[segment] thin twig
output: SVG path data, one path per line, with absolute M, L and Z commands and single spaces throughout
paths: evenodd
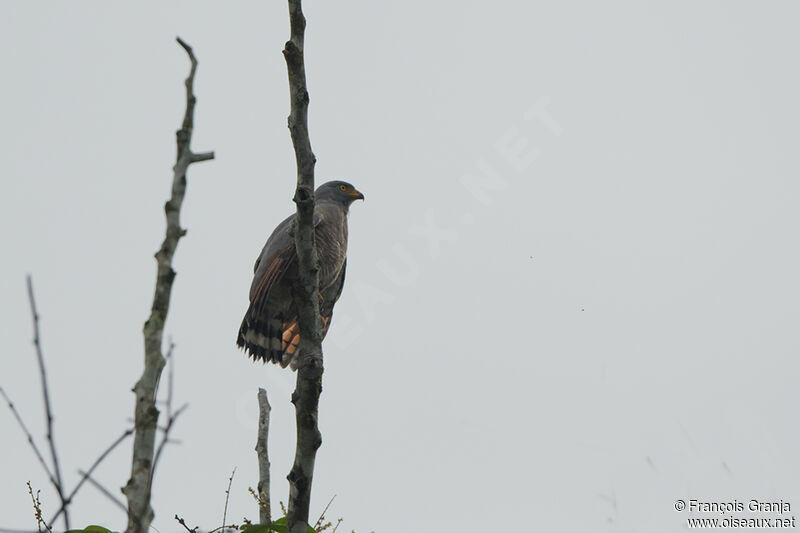
M 152 488 L 152 480 L 154 476 L 155 470 L 161 456 L 163 449 L 168 442 L 175 442 L 168 438 L 169 433 L 178 417 L 188 408 L 188 404 L 184 404 L 180 408 L 176 410 L 168 420 L 166 425 L 164 428 L 164 435 L 156 451 L 151 472 L 150 481 Z
M 173 384 L 174 358 L 173 356 L 175 344 L 170 336 L 169 341 L 169 347 L 163 359 L 169 364 L 168 373 L 168 380 L 167 387 L 168 387 L 166 404 L 167 412 L 167 417 L 169 417 L 171 413 L 170 411 L 171 407 Z M 160 388 L 161 374 L 159 374 L 155 388 L 154 397 L 157 398 Z
M 41 345 L 39 327 L 39 317 L 37 310 L 35 301 L 31 276 L 29 274 L 26 279 L 29 300 L 33 322 L 34 334 L 33 343 L 35 347 L 40 374 L 42 390 L 44 399 L 47 428 L 47 438 L 53 463 L 53 467 L 56 483 L 56 490 L 64 510 L 64 522 L 66 530 L 70 529 L 68 512 L 66 508 L 68 502 L 64 495 L 64 487 L 62 479 L 53 430 L 53 418 L 46 375 L 46 370 Z
M 226 494 L 224 509 L 223 515 L 222 526 L 224 528 L 226 523 L 227 513 L 228 504 L 229 500 L 232 481 L 236 471 L 236 468 L 234 468 L 230 477 L 229 480 L 228 486 L 225 492 Z
M 322 520 L 324 519 L 325 514 L 336 497 L 337 496 L 335 493 L 323 510 L 316 523 L 315 522 L 314 530 L 318 530 L 320 525 L 322 524 Z
M 219 531 L 223 531 L 230 528 L 236 530 L 240 529 L 240 526 L 235 524 L 230 524 L 228 525 L 218 526 L 218 527 L 211 530 L 207 533 L 215 533 Z
M 41 533 L 42 529 L 42 525 L 50 533 L 52 533 L 52 527 L 45 522 L 42 515 L 40 497 L 39 498 L 40 492 L 39 490 L 36 491 L 36 495 L 34 496 L 32 487 L 29 480 L 26 484 L 27 484 L 29 494 L 30 494 L 35 513 L 35 518 L 37 522 L 37 526 L 40 533 Z
M 9 408 L 26 436 L 29 443 L 41 465 L 45 471 L 50 481 L 56 488 L 58 484 L 37 446 L 32 436 L 12 402 L 1 386 L 0 388 L 0 395 L 2 395 L 9 407 Z
M 100 455 L 86 472 L 79 471 L 82 476 L 81 478 L 67 498 L 66 505 L 69 505 L 85 481 L 87 481 L 92 473 L 107 456 L 122 442 L 133 433 L 133 429 L 128 429 L 121 435 L 107 448 Z M 62 506 L 51 519 L 49 523 L 53 523 L 66 508 L 62 505 Z
M 256 492 L 256 490 L 251 487 L 248 487 L 248 491 L 254 499 L 259 507 L 260 515 L 262 510 L 266 511 L 267 515 L 269 516 L 271 521 L 270 503 L 262 499 L 261 495 Z M 265 525 L 264 523 L 259 525 Z M 285 516 L 285 510 L 284 513 Z
M 171 409 L 172 405 L 174 378 L 174 356 L 173 356 L 175 344 L 170 337 L 169 342 L 169 348 L 167 352 L 166 357 L 169 366 L 168 371 L 168 380 L 167 403 L 167 417 L 171 418 L 172 414 Z
M 93 478 L 87 473 L 82 471 L 83 470 L 78 470 L 78 473 L 86 478 L 89 483 L 104 495 L 112 502 L 123 511 L 127 513 L 127 508 L 124 502 L 113 494 L 101 484 Z
M 179 517 L 176 513 L 174 517 L 189 533 L 196 533 L 198 526 L 196 526 L 193 528 L 189 528 L 186 524 L 183 518 Z

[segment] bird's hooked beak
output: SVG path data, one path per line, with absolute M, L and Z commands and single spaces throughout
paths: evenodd
M 350 194 L 354 201 L 355 200 L 359 199 L 363 200 L 365 199 L 364 194 L 357 190 L 358 189 L 353 189 Z

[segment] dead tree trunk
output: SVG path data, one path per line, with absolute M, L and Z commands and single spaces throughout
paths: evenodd
M 297 440 L 294 464 L 288 476 L 290 488 L 287 522 L 289 533 L 305 533 L 307 529 L 315 457 L 322 440 L 317 421 L 323 369 L 319 299 L 319 266 L 313 221 L 315 201 L 314 168 L 316 160 L 310 144 L 307 118 L 309 98 L 307 88 L 304 61 L 304 34 L 306 21 L 302 11 L 301 0 L 289 0 L 290 40 L 286 42 L 283 53 L 287 64 L 291 108 L 288 124 L 296 157 L 297 173 L 297 186 L 294 198 L 297 208 L 297 221 L 295 236 L 299 273 L 298 282 L 294 292 L 300 326 L 299 362 L 296 385 L 292 398 L 296 411 Z
M 131 476 L 123 490 L 128 502 L 128 520 L 126 533 L 147 533 L 154 516 L 150 503 L 157 427 L 159 412 L 156 406 L 156 391 L 166 361 L 162 353 L 163 328 L 168 314 L 172 285 L 176 274 L 172 267 L 172 260 L 179 240 L 187 231 L 180 227 L 180 212 L 186 189 L 186 173 L 190 164 L 215 158 L 213 152 L 196 154 L 191 151 L 190 144 L 193 128 L 193 116 L 196 99 L 193 93 L 193 84 L 197 62 L 190 46 L 178 38 L 178 42 L 187 53 L 191 62 L 190 72 L 185 82 L 187 104 L 181 128 L 176 132 L 177 142 L 177 157 L 173 172 L 171 196 L 164 206 L 167 224 L 165 238 L 155 257 L 157 261 L 157 277 L 151 312 L 143 328 L 145 352 L 144 369 L 133 390 L 136 396 L 135 415 L 135 432 L 132 459 Z
M 259 408 L 258 429 L 257 442 L 255 448 L 257 455 L 259 470 L 259 480 L 257 485 L 259 509 L 259 523 L 267 526 L 271 525 L 270 468 L 268 452 L 268 438 L 271 407 L 268 401 L 266 390 L 259 387 L 257 396 Z

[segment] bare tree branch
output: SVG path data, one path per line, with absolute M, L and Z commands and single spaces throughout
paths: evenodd
M 192 153 L 190 159 L 191 163 L 204 161 L 214 159 L 214 152 L 205 152 L 197 154 Z
M 195 526 L 195 527 L 190 529 L 186 524 L 183 518 L 180 517 L 176 514 L 174 518 L 190 533 L 196 533 L 199 526 Z
M 125 504 L 119 498 L 114 495 L 107 489 L 93 478 L 87 473 L 80 470 L 77 472 L 82 476 L 84 476 L 89 483 L 109 499 L 113 503 L 123 511 L 127 513 L 127 508 Z
M 174 412 L 172 408 L 173 392 L 174 358 L 174 349 L 175 345 L 170 338 L 170 345 L 165 358 L 169 363 L 167 390 L 167 398 L 165 402 L 165 407 L 167 418 L 167 422 L 165 426 L 157 426 L 163 433 L 163 437 L 156 450 L 151 471 L 150 480 L 148 491 L 152 491 L 152 482 L 154 478 L 155 471 L 160 459 L 164 447 L 169 443 L 180 443 L 181 441 L 169 438 L 169 435 L 178 417 L 188 408 L 188 404 L 183 405 Z M 155 391 L 157 395 L 158 384 Z
M 271 407 L 268 401 L 266 390 L 259 387 L 257 397 L 259 406 L 258 435 L 255 450 L 257 454 L 259 470 L 259 479 L 257 487 L 258 492 L 260 524 L 269 526 L 271 522 L 270 477 L 270 464 L 268 456 L 268 436 Z
M 61 513 L 65 512 L 66 508 L 73 500 L 78 491 L 82 486 L 85 481 L 89 480 L 92 473 L 107 456 L 122 442 L 133 433 L 133 429 L 128 429 L 119 437 L 104 451 L 100 455 L 86 472 L 79 471 L 82 477 L 67 497 L 66 501 L 50 520 L 49 523 L 54 523 Z
M 291 108 L 288 124 L 296 157 L 297 173 L 297 186 L 294 198 L 297 208 L 295 238 L 298 261 L 298 281 L 294 292 L 300 327 L 299 362 L 297 372 L 296 387 L 292 397 L 296 412 L 297 438 L 294 464 L 287 478 L 290 484 L 287 523 L 288 533 L 305 533 L 308 521 L 314 465 L 317 450 L 321 445 L 321 435 L 318 428 L 318 404 L 322 388 L 323 360 L 321 344 L 321 323 L 319 305 L 319 265 L 313 220 L 315 202 L 314 191 L 314 168 L 316 160 L 311 147 L 308 129 L 308 106 L 309 102 L 304 61 L 304 36 L 306 21 L 302 11 L 301 0 L 288 0 L 290 23 L 290 40 L 286 42 L 283 53 L 287 64 Z
M 8 405 L 8 406 L 27 438 L 29 444 L 33 450 L 42 467 L 45 471 L 50 481 L 56 488 L 58 484 L 45 460 L 38 448 L 32 436 L 12 402 L 1 386 L 0 388 L 0 395 L 2 395 Z
M 221 528 L 226 528 L 227 511 L 229 500 L 232 481 L 236 471 L 236 468 L 234 468 L 230 477 L 229 480 L 228 486 L 225 492 L 226 494 L 224 509 L 223 515 L 223 519 Z
M 323 510 L 318 519 L 313 527 L 315 530 L 319 531 L 321 526 L 323 525 L 323 521 L 325 518 L 325 514 L 336 497 L 335 493 L 334 496 L 330 499 L 328 503 Z
M 153 475 L 160 459 L 163 449 L 167 443 L 174 442 L 178 442 L 169 439 L 169 433 L 178 417 L 188 408 L 188 404 L 184 404 L 170 415 L 166 425 L 163 429 L 164 435 L 157 449 L 154 457 L 152 470 L 150 478 L 150 490 L 152 487 L 152 483 Z
M 165 363 L 169 364 L 167 380 L 167 398 L 165 403 L 167 408 L 167 415 L 169 418 L 172 399 L 174 368 L 174 360 L 173 356 L 175 344 L 170 336 L 168 341 L 169 345 L 167 352 L 164 357 Z M 157 399 L 160 388 L 160 384 L 162 375 L 160 375 L 156 384 L 154 395 Z
M 0 392 L 20 426 L 46 474 L 58 493 L 61 505 L 49 522 L 41 522 L 45 524 L 53 524 L 63 514 L 65 518 L 65 524 L 68 528 L 67 521 L 68 509 L 75 496 L 89 476 L 110 453 L 114 449 L 126 438 L 133 433 L 132 429 L 127 430 L 119 437 L 104 451 L 100 455 L 91 466 L 86 474 L 82 477 L 68 496 L 64 495 L 65 488 L 60 480 L 56 478 L 36 445 L 32 435 L 27 428 L 13 403 L 0 386 Z M 60 473 L 52 430 L 52 417 L 46 373 L 41 347 L 39 328 L 38 324 L 39 318 L 35 302 L 31 276 L 27 276 L 27 285 L 29 300 L 33 318 L 34 330 L 34 339 L 45 401 L 47 424 L 48 439 L 57 475 L 60 479 Z
M 34 332 L 33 345 L 34 343 L 40 373 L 41 383 L 44 400 L 47 428 L 47 438 L 51 454 L 53 465 L 53 471 L 55 478 L 55 487 L 64 511 L 64 523 L 66 530 L 70 529 L 68 513 L 66 509 L 68 502 L 64 495 L 64 487 L 62 479 L 60 465 L 58 459 L 53 430 L 53 418 L 49 395 L 49 390 L 46 375 L 46 371 L 41 346 L 39 328 L 39 317 L 37 310 L 35 301 L 31 276 L 29 274 L 26 279 L 27 283 L 27 288 L 32 317 Z
M 240 529 L 240 526 L 235 524 L 228 524 L 230 525 L 226 525 L 220 526 L 209 531 L 208 533 L 215 533 L 219 531 L 223 531 L 230 529 L 236 531 Z
M 150 503 L 152 483 L 152 474 L 155 463 L 155 444 L 159 412 L 156 406 L 156 387 L 161 375 L 165 362 L 162 352 L 163 329 L 167 316 L 175 272 L 172 268 L 172 260 L 180 238 L 187 232 L 180 225 L 180 211 L 186 191 L 186 172 L 192 162 L 213 159 L 213 153 L 193 154 L 190 147 L 196 99 L 193 93 L 193 85 L 197 62 L 191 47 L 178 37 L 177 41 L 188 54 L 191 64 L 190 72 L 185 81 L 186 93 L 186 108 L 181 128 L 176 132 L 177 144 L 176 162 L 173 168 L 171 196 L 164 206 L 167 223 L 165 238 L 155 257 L 158 265 L 155 291 L 150 315 L 143 328 L 145 349 L 144 370 L 133 389 L 136 396 L 135 415 L 135 431 L 131 471 L 131 476 L 123 490 L 128 502 L 128 524 L 125 533 L 146 533 L 154 517 Z
M 174 365 L 175 361 L 173 356 L 175 345 L 170 337 L 169 343 L 170 343 L 168 351 L 165 357 L 169 364 L 168 373 L 168 382 L 166 406 L 167 408 L 167 415 L 168 419 L 172 417 L 172 404 L 174 385 Z

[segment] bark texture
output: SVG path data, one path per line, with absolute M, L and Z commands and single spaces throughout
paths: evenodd
M 318 408 L 323 370 L 319 300 L 319 264 L 313 224 L 314 204 L 314 168 L 316 160 L 311 147 L 308 129 L 308 108 L 309 100 L 304 62 L 304 36 L 306 21 L 302 11 L 301 0 L 289 0 L 290 40 L 286 42 L 283 53 L 287 64 L 291 108 L 288 124 L 296 157 L 297 173 L 297 186 L 294 198 L 297 208 L 297 222 L 295 233 L 299 275 L 297 285 L 294 290 L 300 328 L 299 361 L 296 384 L 292 399 L 296 412 L 297 439 L 294 464 L 287 478 L 290 484 L 287 524 L 289 533 L 306 533 L 316 452 L 321 444 L 321 435 L 318 428 Z
M 151 312 L 143 328 L 145 354 L 143 373 L 133 388 L 136 398 L 134 422 L 134 438 L 131 475 L 123 490 L 128 502 L 128 520 L 126 533 L 146 533 L 154 516 L 150 503 L 151 497 L 151 485 L 159 411 L 156 407 L 156 391 L 165 363 L 162 351 L 163 330 L 169 307 L 172 285 L 176 274 L 172 267 L 172 260 L 179 241 L 187 233 L 180 225 L 180 211 L 186 191 L 186 172 L 191 163 L 213 159 L 213 152 L 196 154 L 191 151 L 190 145 L 193 129 L 193 117 L 196 98 L 193 93 L 193 83 L 197 65 L 197 61 L 190 46 L 179 38 L 178 42 L 188 55 L 191 62 L 190 72 L 185 82 L 186 92 L 186 108 L 181 128 L 176 132 L 177 142 L 177 156 L 173 171 L 171 196 L 165 205 L 167 227 L 163 243 L 155 255 L 157 263 L 157 277 Z
M 268 401 L 266 390 L 259 387 L 257 396 L 259 408 L 258 431 L 257 442 L 255 448 L 258 460 L 259 474 L 259 479 L 257 487 L 258 491 L 260 524 L 269 526 L 271 522 L 270 477 L 270 464 L 268 456 L 268 436 L 271 407 Z

